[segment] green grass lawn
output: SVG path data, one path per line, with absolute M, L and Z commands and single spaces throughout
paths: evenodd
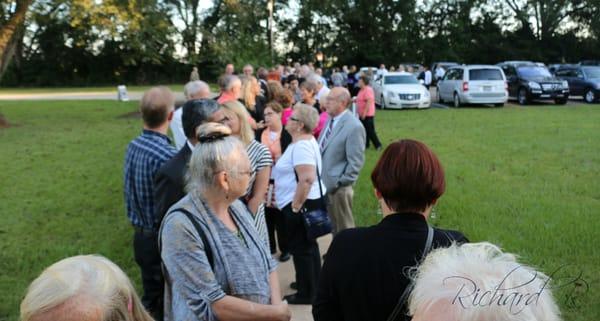
M 0 95 L 19 94 L 38 94 L 61 93 L 71 93 L 110 92 L 117 92 L 117 85 L 112 86 L 88 87 L 59 87 L 55 88 L 49 87 L 21 88 L 0 88 Z M 127 85 L 127 90 L 130 92 L 142 92 L 147 90 L 153 86 L 147 86 Z M 183 92 L 184 84 L 166 84 L 167 87 L 176 92 Z M 213 92 L 218 92 L 218 86 L 213 83 L 209 84 Z
M 576 297 L 566 295 L 573 291 L 573 285 L 556 291 L 565 320 L 591 321 L 600 319 L 600 298 L 599 283 L 600 250 L 597 244 L 600 227 L 600 106 L 537 106 L 528 108 L 487 108 L 414 111 L 378 111 L 376 127 L 385 145 L 402 137 L 422 140 L 437 153 L 445 167 L 448 188 L 436 207 L 434 225 L 462 231 L 473 241 L 489 241 L 520 255 L 522 261 L 549 273 L 564 265 L 569 267 L 558 278 L 575 277 L 580 272 L 590 288 L 585 294 L 580 286 L 575 289 Z M 140 120 L 120 116 L 136 109 L 136 104 L 104 101 L 63 102 L 0 102 L 0 110 L 13 126 L 0 132 L 0 320 L 17 320 L 19 303 L 28 285 L 45 267 L 62 258 L 78 254 L 99 253 L 116 262 L 139 285 L 139 271 L 133 259 L 131 241 L 132 231 L 125 214 L 122 187 L 122 168 L 126 144 L 140 132 Z M 380 220 L 369 177 L 379 153 L 369 149 L 366 163 L 355 190 L 355 215 L 359 225 L 373 224 Z

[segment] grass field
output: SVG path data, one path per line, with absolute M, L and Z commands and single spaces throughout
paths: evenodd
M 377 115 L 377 129 L 385 144 L 400 138 L 414 138 L 425 142 L 437 153 L 445 167 L 448 189 L 436 207 L 435 226 L 461 230 L 473 241 L 489 241 L 520 255 L 523 261 L 538 267 L 548 274 L 562 266 L 567 265 L 555 278 L 562 284 L 581 273 L 583 280 L 555 291 L 566 320 L 591 321 L 600 319 L 600 249 L 597 245 L 600 225 L 600 106 L 538 106 L 527 108 L 461 109 L 414 111 L 380 111 Z M 45 267 L 62 258 L 78 254 L 99 253 L 116 262 L 139 286 L 139 271 L 133 260 L 131 241 L 132 232 L 125 215 L 122 187 L 122 167 L 126 144 L 140 132 L 140 119 L 121 116 L 136 109 L 136 103 L 121 103 L 105 101 L 84 101 L 80 102 L 0 102 L 0 111 L 13 126 L 0 131 L 0 320 L 17 320 L 19 303 L 27 286 Z M 370 149 L 355 192 L 355 215 L 359 225 L 375 224 L 380 218 L 368 175 L 380 154 Z

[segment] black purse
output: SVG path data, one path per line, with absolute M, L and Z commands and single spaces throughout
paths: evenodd
M 320 198 L 315 208 L 307 208 L 306 201 L 299 213 L 302 217 L 303 223 L 305 227 L 307 237 L 309 240 L 313 240 L 332 232 L 332 223 L 329 217 L 325 201 L 327 197 L 323 194 L 318 164 L 316 162 L 316 170 L 320 194 Z M 297 183 L 299 181 L 297 173 L 294 171 Z

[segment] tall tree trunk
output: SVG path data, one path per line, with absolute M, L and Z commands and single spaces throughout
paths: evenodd
M 16 0 L 16 11 L 10 18 L 6 24 L 1 27 L 0 32 L 0 79 L 1 79 L 15 52 L 16 46 L 15 42 L 13 40 L 17 30 L 25 22 L 26 13 L 33 0 Z

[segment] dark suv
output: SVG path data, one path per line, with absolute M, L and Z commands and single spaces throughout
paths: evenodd
M 509 96 L 517 99 L 520 105 L 524 105 L 529 104 L 532 100 L 545 99 L 552 99 L 558 104 L 566 104 L 569 96 L 569 86 L 567 81 L 561 80 L 553 76 L 546 67 L 530 62 L 519 61 L 517 62 L 506 62 L 497 64 L 503 69 L 507 80 Z
M 576 65 L 574 66 L 563 66 L 557 70 L 555 74 L 558 78 L 566 80 L 568 82 L 571 95 L 582 96 L 587 103 L 593 103 L 600 98 L 600 66 L 580 66 Z

